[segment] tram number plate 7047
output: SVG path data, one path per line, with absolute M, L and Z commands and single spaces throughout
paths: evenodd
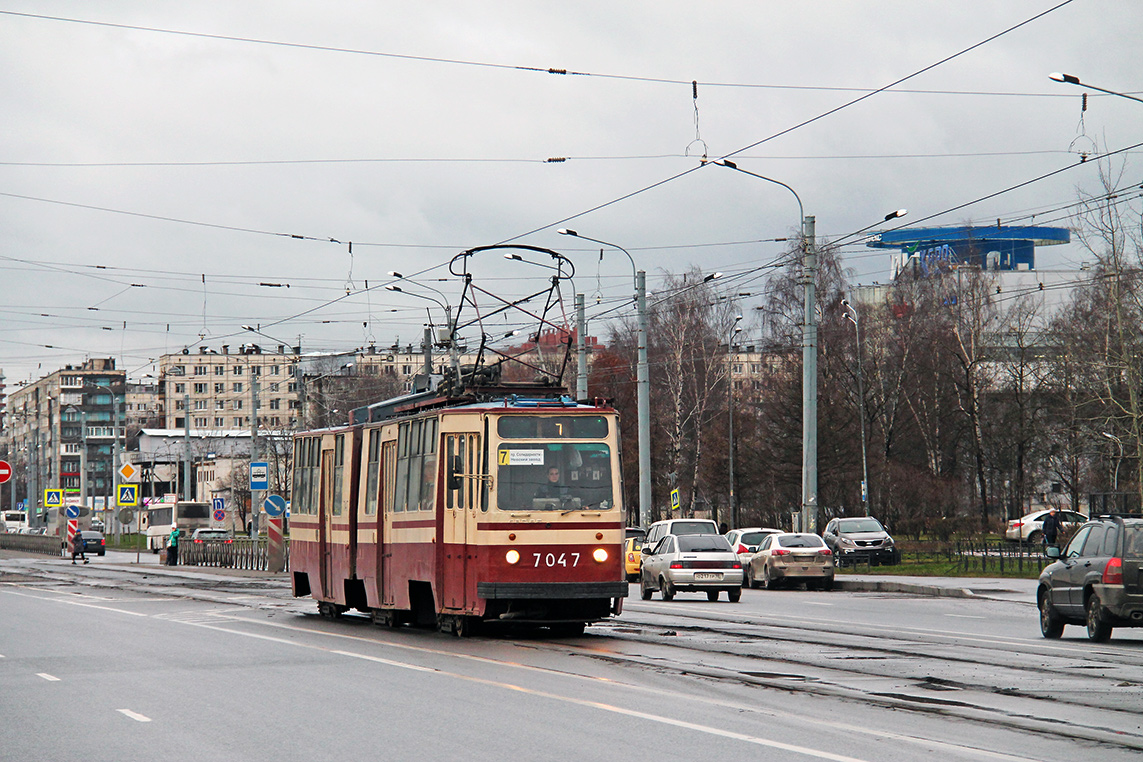
M 533 552 L 534 568 L 545 567 L 574 567 L 578 565 L 581 554 L 577 552 L 567 553 L 547 553 Z

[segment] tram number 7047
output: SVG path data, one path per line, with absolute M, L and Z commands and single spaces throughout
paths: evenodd
M 574 567 L 578 565 L 581 554 L 577 552 L 556 554 L 552 553 L 543 554 L 538 552 L 533 552 L 534 568 L 538 568 L 542 565 L 548 567 Z

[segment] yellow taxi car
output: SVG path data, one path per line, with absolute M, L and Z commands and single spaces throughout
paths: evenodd
M 633 536 L 626 539 L 624 545 L 624 563 L 626 578 L 628 582 L 637 582 L 640 577 L 641 549 L 643 542 L 643 536 Z

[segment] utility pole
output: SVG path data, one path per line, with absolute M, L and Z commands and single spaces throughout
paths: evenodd
M 251 373 L 251 460 L 251 464 L 260 460 L 260 445 L 258 437 L 258 397 L 259 387 L 258 378 Z M 250 502 L 250 512 L 251 516 L 250 535 L 252 539 L 257 539 L 259 532 L 259 509 L 260 503 L 254 490 L 251 489 Z
M 588 397 L 588 390 L 586 344 L 586 332 L 585 299 L 584 294 L 580 293 L 575 295 L 577 346 L 577 401 L 586 401 Z
M 815 285 L 817 266 L 815 243 L 815 216 L 805 216 L 803 222 L 804 267 L 802 280 L 804 288 L 803 372 L 803 493 L 801 532 L 817 533 L 818 490 L 817 441 L 817 405 L 818 401 L 817 372 L 818 329 L 816 314 L 816 290 Z
M 184 451 L 183 474 L 184 487 L 183 490 L 183 499 L 188 502 L 192 500 L 191 485 L 191 439 L 190 435 L 191 425 L 191 420 L 190 399 L 189 394 L 184 394 Z
M 638 353 L 637 360 L 637 406 L 640 484 L 639 483 L 640 506 L 640 525 L 647 529 L 652 522 L 651 455 L 651 444 L 647 331 L 646 284 L 645 271 L 639 270 L 636 275 L 636 297 L 638 321 L 637 338 Z
M 119 522 L 113 507 L 117 505 L 119 482 L 120 478 L 119 469 L 121 465 L 120 425 L 120 410 L 118 398 L 112 388 L 111 392 L 113 411 L 113 446 L 112 479 L 112 492 L 104 506 L 105 514 L 108 518 L 104 525 L 115 524 L 115 536 L 118 540 L 121 533 Z M 84 440 L 84 450 L 86 450 L 86 434 Z M 86 503 L 86 492 L 83 497 Z

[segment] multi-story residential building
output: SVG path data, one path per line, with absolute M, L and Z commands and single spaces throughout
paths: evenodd
M 115 369 L 114 358 L 89 359 L 77 367 L 70 365 L 13 391 L 8 400 L 8 426 L 4 434 L 19 473 L 22 469 L 30 506 L 40 505 L 44 488 L 63 488 L 65 496 L 88 505 L 99 504 L 112 497 L 115 452 L 123 447 L 122 403 L 125 389 L 125 373 Z M 81 465 L 85 459 L 87 468 L 84 475 Z
M 149 427 L 160 427 L 164 421 L 163 410 L 159 394 L 159 387 L 154 383 L 146 383 L 128 382 L 123 410 L 124 422 L 128 429 L 133 430 Z
M 258 344 L 245 344 L 232 353 L 229 345 L 222 345 L 218 351 L 201 346 L 197 354 L 185 353 L 161 356 L 159 363 L 159 403 L 163 418 L 163 429 L 182 429 L 188 425 L 191 429 L 221 431 L 251 428 L 251 413 L 257 399 L 258 426 L 273 429 L 293 428 L 297 420 L 298 394 L 296 375 L 300 354 L 281 345 L 272 353 L 264 351 Z

